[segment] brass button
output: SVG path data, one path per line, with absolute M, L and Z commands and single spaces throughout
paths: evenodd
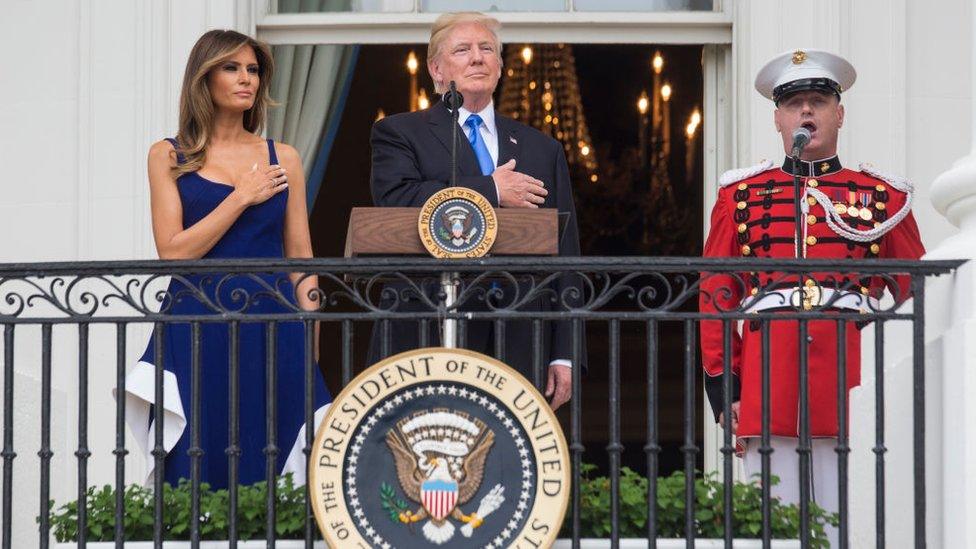
M 750 292 L 751 295 L 757 295 L 759 291 L 759 289 L 755 287 L 753 287 Z
M 737 188 L 739 189 L 737 190 L 746 190 L 748 187 L 749 186 L 745 183 L 740 183 Z
M 881 223 L 877 221 L 874 222 L 874 227 L 876 227 L 880 226 Z
M 817 284 L 816 280 L 812 279 L 808 279 L 805 281 L 805 285 L 808 287 L 812 287 L 817 285 Z
M 750 255 L 751 251 L 751 249 L 749 245 L 744 245 L 741 247 L 741 251 L 742 255 Z
M 877 191 L 882 192 L 886 190 L 886 188 L 884 185 L 880 184 L 877 184 L 875 188 Z
M 815 225 L 817 221 L 817 216 L 811 214 L 807 216 L 807 223 L 810 225 Z
M 811 235 L 806 238 L 806 243 L 811 246 L 815 245 L 817 243 L 817 239 L 816 237 Z
M 814 188 L 818 187 L 819 182 L 815 179 L 812 178 L 807 181 L 807 185 L 812 188 Z
M 875 244 L 871 244 L 870 249 L 871 253 L 876 255 L 878 254 L 880 250 L 880 246 L 878 244 L 874 243 Z
M 738 210 L 743 210 L 747 207 L 747 203 L 744 201 L 739 201 L 736 206 Z
M 738 225 L 737 229 L 738 233 L 745 233 L 747 229 L 747 225 L 744 223 L 742 223 Z
M 886 206 L 884 202 L 876 202 L 875 204 L 875 208 L 878 210 L 885 210 Z
M 806 198 L 809 205 L 813 206 L 817 204 L 817 202 L 815 198 L 811 196 L 810 196 Z

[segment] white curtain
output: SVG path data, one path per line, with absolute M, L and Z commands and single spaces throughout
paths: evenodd
M 277 70 L 271 86 L 271 97 L 281 105 L 270 109 L 267 133 L 268 137 L 294 146 L 300 154 L 306 176 L 311 175 L 323 143 L 323 139 L 333 118 L 341 116 L 340 104 L 354 61 L 354 47 L 341 45 L 283 45 L 272 48 Z M 345 11 L 350 10 L 351 0 L 278 0 L 279 13 Z M 309 206 L 317 192 L 319 181 L 309 180 Z

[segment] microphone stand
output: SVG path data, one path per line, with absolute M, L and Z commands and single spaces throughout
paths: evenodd
M 449 107 L 452 113 L 452 128 L 451 151 L 451 179 L 450 186 L 457 186 L 457 155 L 459 108 L 463 100 L 461 98 L 456 88 L 456 83 L 452 80 L 449 85 Z
M 800 156 L 800 147 L 794 147 L 791 153 L 793 168 L 794 198 L 795 214 L 795 258 L 799 259 L 803 257 L 802 250 L 802 228 L 803 228 L 801 196 L 801 186 L 799 170 Z
M 442 328 L 442 346 L 446 348 L 457 348 L 457 319 L 447 318 L 447 310 L 455 306 L 460 283 L 459 273 L 444 271 L 441 275 L 440 285 L 441 289 L 441 304 L 445 316 Z M 450 81 L 447 102 L 452 113 L 451 164 L 451 175 L 450 186 L 457 187 L 457 157 L 459 108 L 463 102 L 463 99 L 456 89 L 456 84 L 454 80 Z
M 791 152 L 794 189 L 795 229 L 795 258 L 800 259 L 804 258 L 803 248 L 804 244 L 803 237 L 803 225 L 805 221 L 802 211 L 802 203 L 800 175 L 799 168 L 801 146 L 795 146 Z M 809 308 L 807 304 L 808 300 L 804 274 L 802 272 L 798 274 L 798 285 L 797 292 L 798 304 L 805 310 Z

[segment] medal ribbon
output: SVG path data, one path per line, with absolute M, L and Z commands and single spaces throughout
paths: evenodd
M 896 214 L 872 229 L 864 230 L 853 228 L 846 224 L 841 216 L 835 210 L 829 198 L 822 192 L 817 189 L 808 188 L 807 193 L 815 198 L 825 211 L 827 224 L 834 232 L 840 236 L 856 242 L 867 242 L 875 240 L 886 233 L 909 214 L 913 200 L 913 193 L 907 192 L 905 204 Z M 852 191 L 849 195 L 854 194 Z

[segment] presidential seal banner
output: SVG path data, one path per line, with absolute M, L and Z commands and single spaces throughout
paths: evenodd
M 325 539 L 331 547 L 388 548 L 550 547 L 560 529 L 570 494 L 570 458 L 563 433 L 547 402 L 527 380 L 508 366 L 488 356 L 462 349 L 428 348 L 402 353 L 375 364 L 352 381 L 333 403 L 318 432 L 309 465 L 309 476 L 315 516 Z

